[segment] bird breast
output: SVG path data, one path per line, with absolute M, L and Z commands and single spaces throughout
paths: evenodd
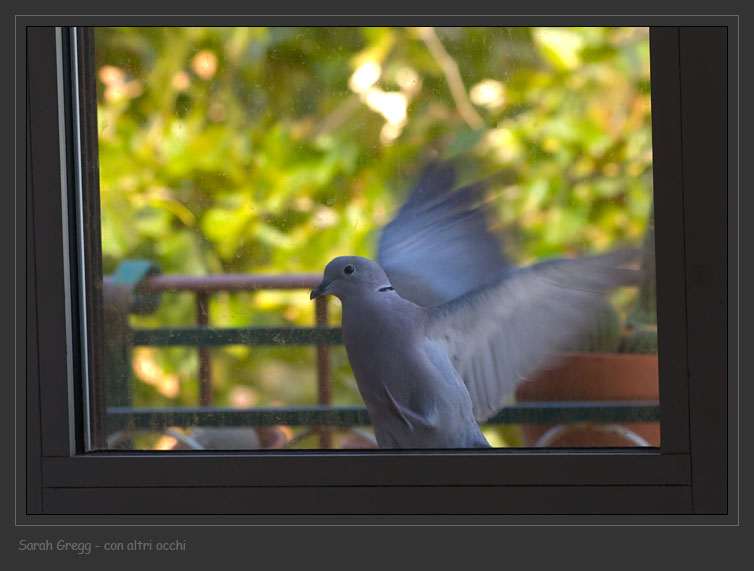
M 370 386 L 383 384 L 403 393 L 402 387 L 408 384 L 411 376 L 416 374 L 427 358 L 424 348 L 424 325 L 422 309 L 390 292 L 391 300 L 359 304 L 358 310 L 347 303 L 343 304 L 342 328 L 344 343 L 351 366 L 362 394 L 366 398 L 367 394 L 376 391 L 381 392 L 382 386 Z M 365 379 L 369 379 L 369 383 L 365 385 Z M 378 295 L 388 295 L 387 292 Z

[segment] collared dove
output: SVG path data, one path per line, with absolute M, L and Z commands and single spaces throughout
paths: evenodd
M 347 355 L 373 426 L 379 448 L 465 448 L 489 446 L 478 425 L 499 411 L 517 384 L 550 362 L 553 355 L 587 332 L 598 310 L 605 304 L 605 294 L 613 287 L 636 284 L 641 272 L 619 267 L 635 258 L 636 250 L 622 250 L 603 255 L 572 259 L 555 259 L 516 269 L 501 255 L 499 239 L 487 228 L 484 206 L 478 206 L 482 184 L 475 184 L 454 191 L 455 175 L 450 165 L 434 165 L 428 168 L 395 219 L 384 228 L 379 244 L 378 263 L 360 256 L 339 256 L 326 265 L 322 282 L 311 292 L 310 299 L 327 294 L 337 296 L 342 302 L 342 333 Z

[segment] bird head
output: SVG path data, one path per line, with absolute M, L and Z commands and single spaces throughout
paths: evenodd
M 342 301 L 352 295 L 362 295 L 366 292 L 392 288 L 386 274 L 378 264 L 367 258 L 356 256 L 343 256 L 335 258 L 326 265 L 322 282 L 310 293 L 310 299 L 314 299 L 323 295 L 329 294 L 338 297 Z

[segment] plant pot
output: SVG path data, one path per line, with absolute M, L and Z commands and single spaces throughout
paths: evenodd
M 517 402 L 590 401 L 659 401 L 658 359 L 656 355 L 609 353 L 572 353 L 563 356 L 563 360 L 554 367 L 545 369 L 520 385 L 515 392 Z M 581 447 L 618 447 L 643 445 L 660 446 L 660 429 L 659 422 L 610 424 L 584 423 L 554 425 L 522 424 L 522 432 L 525 446 Z
M 289 428 L 279 426 L 241 427 L 205 426 L 203 427 L 193 427 L 187 436 L 190 440 L 180 440 L 171 448 L 175 450 L 206 449 L 204 450 L 244 450 L 267 449 L 283 449 L 290 439 Z M 173 437 L 180 438 L 180 434 L 173 433 Z
M 287 427 L 275 426 L 264 426 L 256 429 L 261 444 L 261 448 L 268 449 L 283 449 L 291 438 L 289 429 Z

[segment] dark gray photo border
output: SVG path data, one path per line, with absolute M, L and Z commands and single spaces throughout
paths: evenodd
M 660 516 L 683 515 L 683 522 L 735 523 L 728 468 L 733 451 L 728 444 L 728 375 L 729 229 L 728 208 L 737 188 L 728 181 L 732 149 L 729 129 L 731 76 L 729 46 L 737 44 L 735 18 L 721 18 L 715 26 L 677 28 L 667 18 L 651 31 L 653 130 L 662 431 L 660 451 L 532 452 L 527 451 L 338 453 L 156 454 L 83 453 L 80 439 L 71 440 L 67 426 L 82 426 L 82 396 L 74 391 L 72 408 L 68 390 L 80 379 L 78 323 L 80 312 L 69 292 L 78 289 L 74 233 L 69 233 L 68 252 L 62 239 L 64 212 L 74 221 L 73 200 L 63 205 L 61 165 L 69 165 L 65 175 L 74 188 L 72 156 L 60 157 L 60 137 L 71 137 L 70 122 L 59 118 L 55 30 L 37 25 L 109 25 L 113 18 L 16 18 L 17 53 L 24 56 L 17 70 L 17 100 L 27 104 L 26 113 L 16 114 L 20 168 L 18 174 L 20 206 L 25 206 L 26 280 L 26 328 L 19 346 L 26 370 L 16 393 L 26 416 L 19 435 L 18 479 L 26 490 L 16 507 L 16 524 L 134 522 L 137 515 L 151 514 L 149 523 L 267 522 L 318 521 L 334 521 L 324 516 L 381 516 L 381 521 L 404 521 L 397 514 L 425 516 L 423 521 L 468 521 L 486 514 L 482 521 L 533 523 L 669 521 Z M 92 146 L 81 146 L 90 167 L 81 183 L 90 190 L 95 184 Z M 91 109 L 82 106 L 83 142 L 91 132 Z M 658 18 L 632 18 L 634 25 L 647 25 Z M 85 53 L 86 34 L 79 34 L 81 52 Z M 165 20 L 177 26 L 185 16 Z M 140 24 L 140 18 L 127 18 L 129 24 Z M 70 86 L 64 85 L 66 98 L 72 97 Z M 84 242 L 95 243 L 90 230 Z

